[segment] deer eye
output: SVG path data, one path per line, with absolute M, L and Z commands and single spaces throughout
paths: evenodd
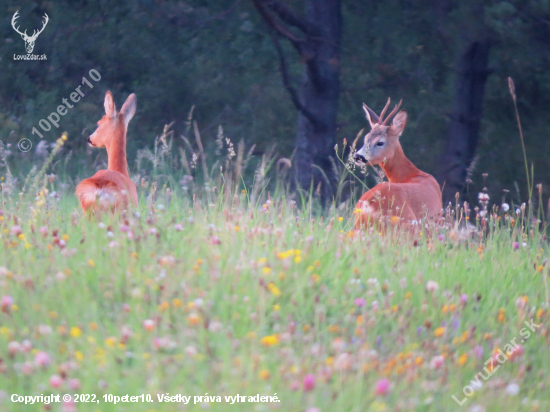
M 380 141 L 376 143 L 376 146 L 380 147 L 384 145 L 384 142 Z

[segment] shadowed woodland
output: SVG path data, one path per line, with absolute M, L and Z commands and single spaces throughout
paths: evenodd
M 2 3 L 0 94 L 0 138 L 17 161 L 12 173 L 21 180 L 33 164 L 40 139 L 30 132 L 69 95 L 91 68 L 101 73 L 101 81 L 60 121 L 60 127 L 44 133 L 44 141 L 51 144 L 65 130 L 70 138 L 63 148 L 67 178 L 76 180 L 105 161 L 105 152 L 87 149 L 87 137 L 94 129 L 105 91 L 111 89 L 116 97 L 136 93 L 140 104 L 129 131 L 128 146 L 129 165 L 135 172 L 138 149 L 152 146 L 165 125 L 173 122 L 174 150 L 186 143 L 177 137 L 188 132 L 191 110 L 207 154 L 215 152 L 219 126 L 233 142 L 246 141 L 256 157 L 272 149 L 280 158 L 292 158 L 294 182 L 308 189 L 312 181 L 323 197 L 332 198 L 337 182 L 334 145 L 350 144 L 361 129 L 369 130 L 361 106 L 363 101 L 379 112 L 389 96 L 396 102 L 401 98 L 410 118 L 401 140 L 405 153 L 419 168 L 434 175 L 442 187 L 444 202 L 454 201 L 456 192 L 473 203 L 484 186 L 497 203 L 501 196 L 516 203 L 528 200 L 525 169 L 514 109 L 506 78 L 514 78 L 529 165 L 534 171 L 534 184 L 543 183 L 543 199 L 547 199 L 550 172 L 547 166 L 550 98 L 550 1 L 445 1 L 249 0 L 216 0 L 164 1 L 143 0 L 114 2 L 100 1 L 7 1 Z M 47 55 L 47 61 L 13 61 L 13 54 L 24 54 L 24 43 L 9 23 L 18 9 L 21 28 L 37 29 L 45 12 L 50 22 L 36 42 L 34 53 Z M 28 153 L 20 153 L 16 146 L 21 138 L 29 138 L 35 147 Z M 171 167 L 182 169 L 176 161 Z

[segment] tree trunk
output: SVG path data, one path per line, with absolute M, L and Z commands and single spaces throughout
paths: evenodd
M 302 54 L 306 64 L 299 96 L 300 103 L 307 112 L 299 111 L 296 141 L 296 151 L 294 163 L 295 178 L 304 189 L 309 189 L 313 181 L 315 190 L 320 182 L 323 199 L 328 199 L 331 195 L 336 182 L 329 157 L 335 155 L 334 148 L 336 141 L 338 103 L 340 87 L 340 45 L 342 25 L 340 0 L 306 0 L 306 20 L 311 29 L 308 39 Z M 324 174 L 314 167 L 311 165 L 315 165 L 323 170 Z
M 482 115 L 483 103 L 486 81 L 489 73 L 488 66 L 488 60 L 490 48 L 490 40 L 470 42 L 465 52 L 461 55 L 457 64 L 456 92 L 453 111 L 449 128 L 446 146 L 440 160 L 439 182 L 443 186 L 443 203 L 454 202 L 456 193 L 463 195 L 466 188 L 467 170 L 473 160 L 479 137 L 480 122 Z

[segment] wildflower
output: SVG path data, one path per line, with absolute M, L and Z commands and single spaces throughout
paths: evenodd
M 63 382 L 63 379 L 58 375 L 52 375 L 49 380 L 49 384 L 54 388 L 59 388 Z
M 276 345 L 279 341 L 277 333 L 273 335 L 270 335 L 266 336 L 261 339 L 260 343 L 265 346 L 272 346 Z
M 498 310 L 497 320 L 498 322 L 503 323 L 505 319 L 505 310 L 506 309 L 502 308 Z
M 270 291 L 273 295 L 277 297 L 280 296 L 281 293 L 279 289 L 275 286 L 273 282 L 270 282 L 267 286 Z
M 510 208 L 509 204 L 507 203 L 503 203 L 501 204 L 501 208 L 504 212 L 508 212 Z
M 380 380 L 376 383 L 375 392 L 376 395 L 386 395 L 389 391 L 390 381 L 386 378 Z
M 34 362 L 37 366 L 41 367 L 45 367 L 49 366 L 51 361 L 48 353 L 43 351 L 40 351 L 36 353 L 34 360 Z
M 345 352 L 337 356 L 336 360 L 334 362 L 334 368 L 339 371 L 348 370 L 351 366 L 352 360 L 352 356 Z
M 426 290 L 431 293 L 432 292 L 437 291 L 439 288 L 439 286 L 437 282 L 433 281 L 427 281 L 426 284 Z
M 200 323 L 201 319 L 199 315 L 195 313 L 191 313 L 187 318 L 187 323 L 192 326 L 194 326 Z
M 479 199 L 481 203 L 490 201 L 489 200 L 489 195 L 486 193 L 480 192 L 478 195 L 478 199 Z
M 313 390 L 315 387 L 315 375 L 311 374 L 308 374 L 304 377 L 303 382 L 303 388 L 304 392 L 307 392 Z
M 520 389 L 518 384 L 514 383 L 511 383 L 507 385 L 506 389 L 506 393 L 511 396 L 514 396 L 518 394 Z
M 436 337 L 440 337 L 444 335 L 446 328 L 444 327 L 439 327 L 434 330 L 434 336 Z
M 187 346 L 184 350 L 184 351 L 188 356 L 195 357 L 198 353 L 197 349 L 193 346 Z
M 95 263 L 93 259 L 89 259 L 87 263 L 88 263 L 88 266 L 93 267 L 91 268 L 95 267 Z
M 76 338 L 80 337 L 82 333 L 82 331 L 77 327 L 72 327 L 70 331 L 70 336 Z
M 270 378 L 270 374 L 268 370 L 264 369 L 260 371 L 259 376 L 262 380 L 268 380 Z
M 208 330 L 211 332 L 218 332 L 222 329 L 222 325 L 221 322 L 217 321 L 211 321 L 208 326 Z
M 356 298 L 354 301 L 354 305 L 358 307 L 362 307 L 365 306 L 366 302 L 364 298 Z
M 514 243 L 513 241 L 513 249 L 515 250 L 519 249 L 519 242 L 515 241 Z
M 524 347 L 521 345 L 516 345 L 512 350 L 508 352 L 508 350 L 506 353 L 508 356 L 510 360 L 512 360 L 517 357 L 521 357 L 524 353 Z
M 271 269 L 271 268 L 267 266 L 262 268 L 262 273 L 266 275 L 270 274 L 272 270 Z
M 106 346 L 111 348 L 115 347 L 116 343 L 116 338 L 112 337 L 107 337 L 104 342 Z
M 162 303 L 158 305 L 158 309 L 161 313 L 162 312 L 169 308 L 169 303 L 165 301 L 162 302 Z
M 457 363 L 461 366 L 462 366 L 466 363 L 467 359 L 467 354 L 463 353 L 465 354 L 462 354 L 459 358 Z
M 22 350 L 22 347 L 20 343 L 16 341 L 13 341 L 8 343 L 8 351 L 9 355 L 13 357 L 16 354 Z
M 14 303 L 14 298 L 8 295 L 3 295 L 0 301 L 0 303 L 1 311 L 5 313 L 10 313 L 12 307 Z
M 211 241 L 212 244 L 215 245 L 220 245 L 221 243 L 221 241 L 218 236 L 212 236 Z
M 445 358 L 441 355 L 438 355 L 433 357 L 430 363 L 430 367 L 433 369 L 437 369 L 441 368 L 444 364 L 444 362 Z
M 175 347 L 176 343 L 168 338 L 169 337 L 165 337 L 161 338 L 155 337 L 153 341 L 153 344 L 156 349 L 170 349 Z
M 12 235 L 16 236 L 16 237 L 23 233 L 20 227 L 21 226 L 15 225 L 11 227 L 11 231 Z
M 155 321 L 150 319 L 148 319 L 143 322 L 143 327 L 148 331 L 152 331 L 155 327 Z
M 173 307 L 178 308 L 182 306 L 182 301 L 180 299 L 176 298 L 174 299 L 173 299 L 172 303 Z

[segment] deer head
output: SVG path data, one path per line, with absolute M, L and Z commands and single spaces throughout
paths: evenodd
M 359 166 L 363 166 L 368 163 L 375 165 L 382 163 L 387 159 L 393 158 L 395 148 L 398 144 L 398 140 L 405 127 L 407 119 L 407 114 L 405 110 L 396 113 L 401 105 L 402 101 L 399 102 L 388 116 L 384 120 L 384 116 L 390 104 L 390 98 L 379 116 L 365 104 L 363 102 L 363 107 L 368 121 L 371 127 L 371 131 L 364 136 L 364 144 L 360 150 L 358 150 L 354 157 L 355 163 Z M 390 125 L 388 125 L 389 120 L 397 113 L 397 114 Z
M 126 135 L 127 127 L 129 122 L 135 113 L 137 102 L 136 94 L 131 94 L 123 105 L 120 112 L 117 113 L 113 97 L 111 92 L 107 90 L 104 101 L 105 114 L 97 123 L 97 128 L 93 134 L 89 136 L 88 143 L 95 147 L 105 147 L 109 150 L 110 144 L 113 138 Z
M 34 30 L 32 36 L 29 36 L 24 32 L 19 31 L 19 27 L 15 26 L 19 11 L 16 11 L 12 19 L 12 26 L 17 33 L 21 35 L 25 43 L 25 47 L 28 54 L 32 53 L 34 48 L 35 42 L 40 33 L 44 30 L 49 20 L 48 16 L 45 12 L 44 17 L 43 27 L 39 30 Z

